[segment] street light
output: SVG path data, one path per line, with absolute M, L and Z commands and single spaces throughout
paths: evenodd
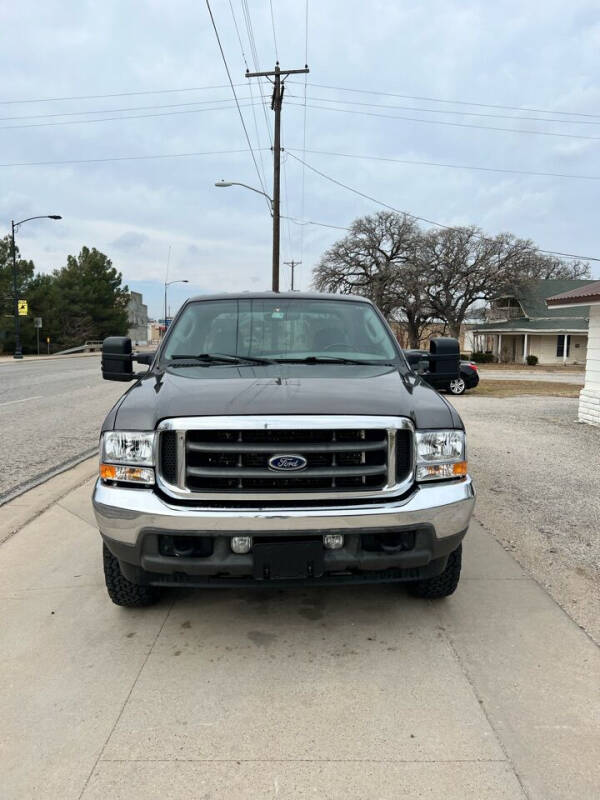
M 181 280 L 168 281 L 170 282 L 165 281 L 164 288 L 164 311 L 165 331 L 166 335 L 167 323 L 167 290 L 168 286 L 178 283 L 186 283 L 190 282 L 186 279 L 179 279 Z
M 241 186 L 254 192 L 263 195 L 268 201 L 273 222 L 273 245 L 272 268 L 272 290 L 279 293 L 279 262 L 280 240 L 280 222 L 279 203 L 275 204 L 272 198 L 265 192 L 248 185 L 244 183 L 221 180 L 214 183 L 217 188 L 227 188 L 233 186 Z
M 12 232 L 11 243 L 13 274 L 14 307 L 15 327 L 15 351 L 13 357 L 15 359 L 23 359 L 20 337 L 20 323 L 18 311 L 18 295 L 17 276 L 15 232 L 19 226 L 29 221 L 39 219 L 44 219 L 61 220 L 63 216 L 57 215 L 41 215 L 24 219 L 18 222 L 11 221 Z

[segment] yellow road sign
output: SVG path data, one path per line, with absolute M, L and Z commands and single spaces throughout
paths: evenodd
M 18 315 L 21 316 L 27 316 L 28 314 L 28 304 L 27 300 L 23 299 L 19 299 L 21 300 L 18 300 Z

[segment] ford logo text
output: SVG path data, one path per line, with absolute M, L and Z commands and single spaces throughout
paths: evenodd
M 300 455 L 293 454 L 291 455 L 274 455 L 268 459 L 268 464 L 270 469 L 278 471 L 296 471 L 304 469 L 307 465 L 307 459 Z

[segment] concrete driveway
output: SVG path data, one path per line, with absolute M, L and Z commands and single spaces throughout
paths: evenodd
M 100 543 L 90 510 L 90 481 L 71 491 L 95 466 L 90 461 L 65 475 L 0 508 L 0 526 L 18 528 L 28 516 L 34 518 L 0 547 L 1 639 L 1 795 L 8 800 L 112 799 L 285 798 L 476 800 L 597 799 L 600 782 L 600 654 L 590 639 L 476 522 L 466 541 L 464 577 L 456 594 L 444 602 L 423 602 L 392 586 L 329 589 L 176 591 L 152 609 L 131 611 L 114 607 L 106 597 L 101 572 Z

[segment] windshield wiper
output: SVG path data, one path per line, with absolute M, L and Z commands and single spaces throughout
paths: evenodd
M 269 359 L 258 357 L 245 357 L 232 354 L 218 353 L 204 353 L 202 354 L 175 354 L 171 356 L 171 361 L 192 361 L 207 365 L 215 363 L 229 364 L 271 364 L 276 363 Z
M 302 358 L 279 358 L 275 360 L 279 363 L 295 363 L 318 364 L 322 363 L 337 364 L 374 365 L 383 365 L 388 366 L 392 363 L 376 360 L 369 360 L 348 358 L 344 357 L 326 356 L 309 356 Z

